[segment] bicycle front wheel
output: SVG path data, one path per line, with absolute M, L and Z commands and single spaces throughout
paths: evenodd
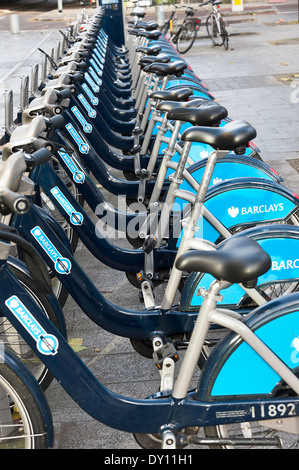
M 179 53 L 183 54 L 190 50 L 190 49 L 194 43 L 195 40 L 197 35 L 197 31 L 195 22 L 191 22 L 186 23 L 182 28 L 177 39 L 176 47 Z
M 221 34 L 221 30 L 218 26 L 216 19 L 213 15 L 209 15 L 206 21 L 206 26 L 207 32 L 214 46 L 221 46 L 223 43 L 223 35 Z
M 47 448 L 46 439 L 46 428 L 37 403 L 25 384 L 6 363 L 0 363 L 0 449 L 42 449 Z

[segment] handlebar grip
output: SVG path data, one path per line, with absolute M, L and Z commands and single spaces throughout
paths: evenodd
M 49 161 L 51 161 L 52 157 L 52 152 L 47 148 L 45 147 L 38 150 L 31 154 L 31 158 L 33 159 L 35 166 L 38 166 Z
M 47 104 L 45 107 L 45 112 L 53 116 L 57 115 L 61 115 L 63 113 L 63 109 L 60 105 L 56 104 Z
M 84 76 L 82 73 L 75 73 L 77 74 L 70 75 L 70 81 L 71 83 L 75 83 L 83 80 Z
M 60 101 L 64 99 L 70 98 L 72 95 L 72 93 L 70 89 L 68 88 L 61 90 L 55 90 L 57 97 Z
M 81 51 L 79 52 L 80 58 L 87 58 L 89 56 L 89 52 L 87 51 Z
M 37 138 L 37 140 L 36 138 L 32 144 L 32 146 L 34 150 L 35 151 L 46 148 L 51 151 L 54 151 L 54 145 L 44 139 L 40 138 Z M 60 117 L 59 115 L 58 117 Z
M 6 189 L 1 190 L 0 193 L 0 198 L 1 204 L 3 204 L 12 212 L 20 215 L 24 214 L 28 212 L 30 208 L 30 203 L 28 199 L 24 196 L 5 188 Z
M 88 66 L 86 62 L 79 62 L 81 63 L 77 63 L 77 69 L 80 71 L 87 70 L 88 68 Z
M 62 128 L 65 122 L 65 120 L 63 116 L 61 115 L 57 115 L 48 119 L 46 123 L 47 127 L 53 129 L 58 129 Z

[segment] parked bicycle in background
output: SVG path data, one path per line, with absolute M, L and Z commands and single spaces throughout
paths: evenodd
M 171 13 L 169 18 L 162 26 L 161 30 L 164 35 L 174 44 L 176 48 L 179 53 L 183 54 L 190 50 L 196 39 L 200 24 L 200 19 L 194 16 L 194 10 L 192 7 L 188 6 L 185 7 L 173 5 L 174 9 Z M 178 17 L 178 12 L 176 11 L 180 8 L 185 8 L 185 17 L 182 22 Z
M 220 4 L 223 2 L 220 0 L 209 0 L 199 5 L 199 7 L 210 4 L 211 6 L 211 11 L 210 15 L 206 18 L 206 26 L 208 34 L 214 46 L 222 46 L 222 44 L 227 51 L 229 42 L 229 35 L 226 29 L 225 23 L 221 15 L 220 10 Z

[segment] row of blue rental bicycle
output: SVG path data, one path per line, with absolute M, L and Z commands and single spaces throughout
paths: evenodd
M 98 421 L 113 428 L 133 434 L 140 447 L 151 449 L 181 449 L 187 446 L 218 448 L 297 447 L 299 428 L 299 325 L 299 293 L 299 259 L 298 196 L 283 185 L 280 176 L 265 164 L 253 142 L 257 132 L 247 121 L 231 121 L 225 107 L 219 104 L 188 65 L 159 32 L 154 22 L 146 22 L 141 13 L 134 15 L 128 25 L 126 45 L 116 46 L 100 26 L 105 11 L 99 8 L 75 36 L 69 34 L 63 55 L 39 88 L 39 96 L 32 97 L 3 146 L 0 173 L 0 195 L 2 220 L 0 230 L 1 275 L 0 448 L 43 448 L 53 446 L 53 423 L 44 392 L 54 376 L 81 408 Z M 69 294 L 98 328 L 129 339 L 137 352 L 151 360 L 160 373 L 160 388 L 142 400 L 119 395 L 104 387 L 68 344 L 63 307 Z M 144 308 L 134 311 L 116 306 L 104 297 L 76 260 L 75 251 L 79 238 L 95 258 L 111 268 L 125 273 L 131 289 L 142 296 Z M 123 249 L 101 232 L 101 227 L 109 227 L 125 234 L 132 248 Z M 126 197 L 127 209 L 120 210 L 104 197 L 102 187 L 108 194 Z M 155 288 L 162 284 L 165 288 L 161 305 L 155 305 Z M 196 389 L 190 385 L 197 367 L 202 370 Z M 113 170 L 122 170 L 122 178 Z

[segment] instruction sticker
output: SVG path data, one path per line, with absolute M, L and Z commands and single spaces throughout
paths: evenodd
M 69 123 L 65 126 L 65 127 L 73 138 L 76 143 L 78 146 L 80 152 L 84 154 L 87 154 L 89 151 L 89 145 L 86 143 L 75 129 L 73 125 Z
M 76 106 L 72 106 L 71 110 L 78 120 L 82 126 L 84 132 L 87 133 L 91 133 L 93 128 L 91 124 L 88 123 L 82 114 Z
M 35 226 L 30 232 L 34 238 L 39 244 L 43 249 L 54 264 L 55 271 L 61 274 L 70 274 L 72 266 L 71 261 L 67 258 L 63 257 L 39 226 Z
M 85 179 L 85 173 L 78 168 L 78 167 L 70 156 L 66 153 L 64 149 L 61 149 L 58 153 L 61 157 L 66 165 L 72 173 L 73 179 L 75 182 L 80 184 L 84 183 Z
M 82 86 L 83 89 L 87 95 L 93 105 L 97 105 L 99 103 L 99 99 L 96 97 L 94 95 L 86 83 L 83 83 Z
M 82 225 L 84 218 L 82 214 L 74 209 L 74 208 L 61 191 L 57 186 L 54 186 L 50 191 L 57 201 L 69 216 L 70 222 L 73 225 L 78 225 L 76 226 Z
M 91 67 L 89 67 L 89 72 L 96 84 L 100 86 L 102 85 L 102 81 L 98 76 L 95 70 Z
M 102 69 L 97 64 L 95 60 L 96 59 L 90 59 L 90 63 L 95 71 L 100 78 L 103 74 Z M 90 67 L 89 71 L 91 69 Z
M 53 335 L 46 333 L 46 332 L 33 316 L 26 307 L 15 294 L 5 301 L 7 307 L 22 325 L 35 341 L 39 352 L 44 355 L 54 355 L 58 352 L 58 348 L 59 344 L 58 339 Z
M 90 86 L 93 92 L 98 93 L 100 89 L 98 85 L 95 83 L 93 79 L 87 71 L 85 74 L 85 79 Z
M 95 118 L 97 114 L 96 110 L 93 109 L 90 105 L 86 99 L 83 94 L 79 94 L 78 97 L 79 100 L 87 111 L 89 117 L 91 118 Z

